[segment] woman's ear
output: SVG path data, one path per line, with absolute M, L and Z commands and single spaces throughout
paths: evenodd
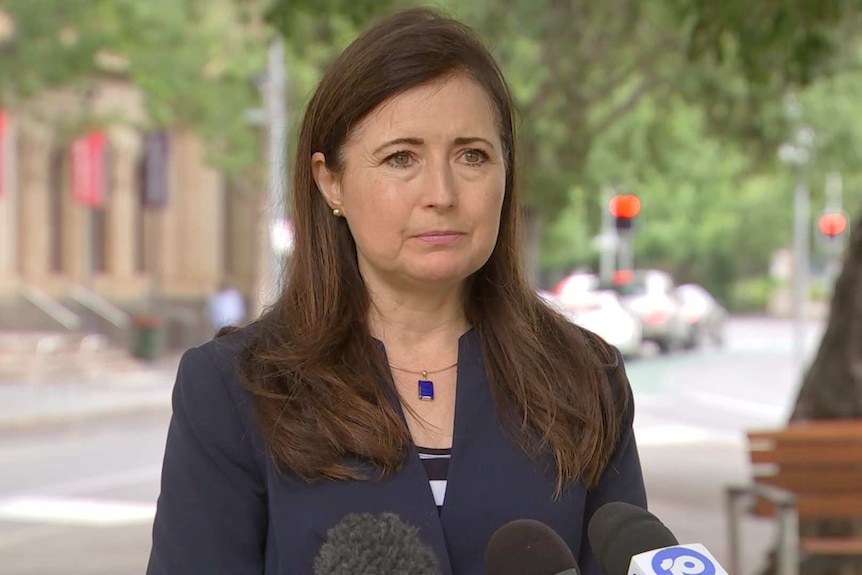
M 315 152 L 312 156 L 311 168 L 314 179 L 317 186 L 330 208 L 335 209 L 343 210 L 341 193 L 340 180 L 337 175 L 330 171 L 326 164 L 326 159 L 323 153 L 319 152 Z

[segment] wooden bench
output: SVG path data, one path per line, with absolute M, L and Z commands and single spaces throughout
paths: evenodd
M 797 575 L 801 559 L 862 560 L 862 536 L 800 536 L 799 519 L 862 519 L 862 420 L 824 420 L 793 423 L 782 429 L 748 432 L 749 455 L 753 473 L 752 483 L 744 487 L 730 487 L 727 491 L 727 501 L 730 566 L 729 573 L 740 573 L 740 521 L 744 514 L 773 518 L 778 526 L 777 575 Z

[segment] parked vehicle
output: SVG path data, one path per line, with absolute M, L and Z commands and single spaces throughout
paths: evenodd
M 692 326 L 692 348 L 707 340 L 716 345 L 724 345 L 724 327 L 728 313 L 724 307 L 702 286 L 695 284 L 685 284 L 676 287 L 675 294 L 681 305 L 683 316 L 686 322 Z
M 624 307 L 616 293 L 612 291 L 603 290 L 587 292 L 574 306 L 568 308 L 573 316 L 573 321 L 578 325 L 600 336 L 608 343 L 618 348 L 624 357 L 634 357 L 640 354 L 643 342 L 643 327 L 640 320 Z
M 553 292 L 562 302 L 567 307 L 571 306 L 585 294 L 598 288 L 599 284 L 599 277 L 593 273 L 582 271 L 575 271 L 564 278 L 555 286 Z
M 685 321 L 682 308 L 675 292 L 674 281 L 668 273 L 660 270 L 638 270 L 605 287 L 612 290 L 618 294 L 623 305 L 639 319 L 643 327 L 643 339 L 655 343 L 663 353 L 680 348 L 689 347 L 694 339 L 694 327 Z
M 559 297 L 559 296 L 552 292 L 545 290 L 537 290 L 537 295 L 552 309 L 571 320 L 571 314 Z
M 539 291 L 539 295 L 552 307 L 574 323 L 598 335 L 608 343 L 618 348 L 624 357 L 634 357 L 640 353 L 643 341 L 641 322 L 624 308 L 617 295 L 611 291 L 582 291 L 577 298 L 571 298 L 565 303 L 562 298 L 551 292 Z

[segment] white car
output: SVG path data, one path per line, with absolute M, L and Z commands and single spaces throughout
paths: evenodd
M 693 337 L 693 327 L 685 321 L 680 304 L 674 292 L 674 282 L 670 275 L 661 270 L 640 270 L 635 272 L 631 278 L 607 287 L 618 294 L 623 305 L 630 313 L 639 318 L 643 327 L 643 336 L 645 340 L 656 343 L 662 352 L 690 347 Z
M 643 327 L 639 319 L 627 310 L 622 304 L 617 294 L 611 291 L 593 291 L 585 293 L 578 301 L 567 306 L 576 324 L 598 335 L 608 343 L 618 348 L 624 357 L 633 357 L 638 355 L 642 349 L 643 339 Z
M 537 294 L 544 299 L 550 306 L 576 324 L 598 335 L 608 343 L 618 348 L 625 357 L 634 357 L 640 353 L 643 342 L 643 332 L 641 322 L 623 307 L 616 293 L 609 291 L 584 291 L 577 297 L 564 302 L 558 295 L 540 290 Z
M 695 284 L 685 284 L 678 286 L 675 290 L 675 294 L 680 303 L 685 321 L 692 326 L 693 332 L 690 347 L 695 347 L 705 341 L 709 341 L 718 346 L 724 345 L 724 328 L 727 316 L 727 310 L 702 286 Z
M 543 290 L 537 290 L 537 294 L 550 308 L 571 320 L 572 318 L 570 312 L 566 308 L 559 296 L 549 291 Z
M 599 277 L 594 274 L 587 272 L 573 272 L 558 283 L 555 287 L 553 292 L 565 306 L 570 306 L 585 294 L 598 288 L 599 282 Z

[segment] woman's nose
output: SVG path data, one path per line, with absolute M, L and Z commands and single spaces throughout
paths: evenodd
M 457 197 L 455 179 L 451 164 L 447 161 L 435 162 L 429 166 L 429 171 L 426 183 L 427 187 L 425 191 L 426 203 L 430 207 L 445 208 L 455 206 Z

